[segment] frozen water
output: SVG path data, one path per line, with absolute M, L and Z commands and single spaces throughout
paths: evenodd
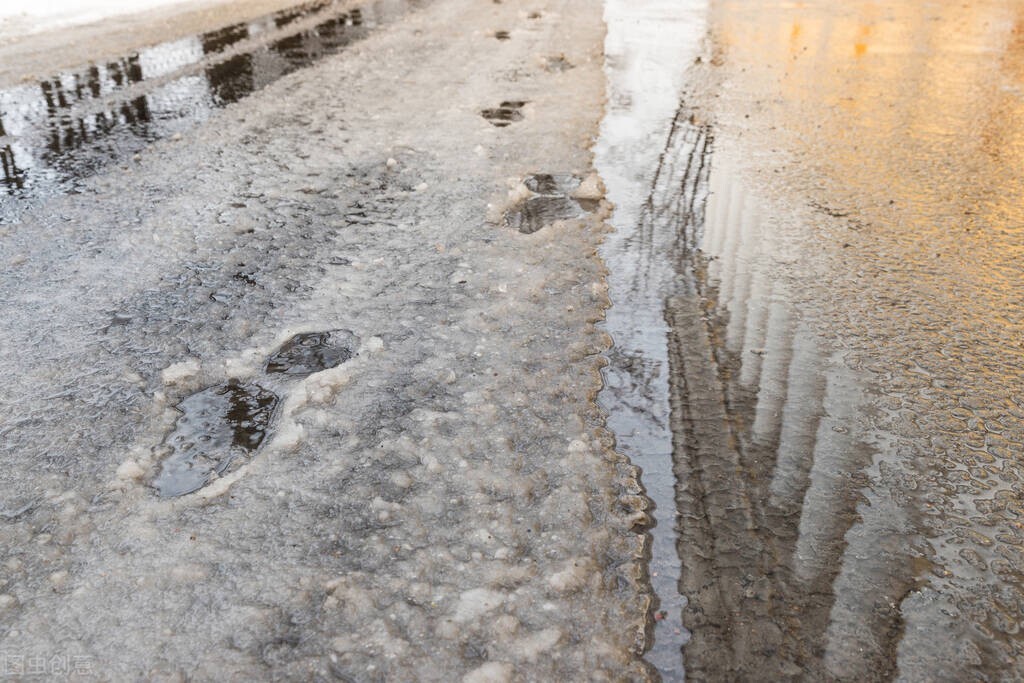
M 595 325 L 609 302 L 597 246 L 607 233 L 608 206 L 527 235 L 501 225 L 510 186 L 541 169 L 587 176 L 603 95 L 601 16 L 584 0 L 537 1 L 533 20 L 512 3 L 448 0 L 429 4 L 371 32 L 355 46 L 266 84 L 255 78 L 288 57 L 280 51 L 254 53 L 254 91 L 135 151 L 77 177 L 70 195 L 55 181 L 50 195 L 4 194 L 0 244 L 0 342 L 5 381 L 0 388 L 0 564 L 0 653 L 85 658 L 112 680 L 459 680 L 465 677 L 540 680 L 647 678 L 641 661 L 647 596 L 639 577 L 645 503 L 631 463 L 615 453 L 595 398 L 606 337 Z M 217 440 L 227 449 L 195 459 L 213 473 L 236 442 L 256 446 L 254 435 L 236 433 L 233 409 L 239 422 L 267 428 L 256 450 L 239 447 L 229 467 L 193 493 L 161 498 L 151 487 L 176 442 L 186 450 Z M 521 122 L 499 130 L 480 117 L 480 110 L 511 99 L 531 101 Z M 577 67 L 563 73 L 548 72 L 536 56 L 562 53 Z M 288 340 L 324 330 L 332 336 L 308 348 Z M 275 352 L 303 372 L 267 372 Z M 373 9 L 403 6 L 385 0 L 361 4 L 366 23 Z M 204 417 L 180 421 L 190 396 Z M 499 44 L 488 32 L 499 25 L 516 37 Z M 269 421 L 266 391 L 281 397 Z M 256 394 L 232 403 L 233 386 Z M 208 92 L 191 81 L 178 95 Z

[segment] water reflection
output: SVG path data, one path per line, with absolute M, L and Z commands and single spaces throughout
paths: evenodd
M 1024 242 L 1024 93 L 1021 89 L 1022 9 L 1012 2 L 956 3 L 762 3 L 718 0 L 711 15 L 719 98 L 714 104 L 716 137 L 704 202 L 704 221 L 694 223 L 680 250 L 679 289 L 666 305 L 672 369 L 672 414 L 682 527 L 682 583 L 693 640 L 685 649 L 688 674 L 709 679 L 990 680 L 1019 677 L 1024 654 L 1021 489 L 1024 442 Z M 685 192 L 655 205 L 689 206 Z
M 14 196 L 73 187 L 75 180 L 90 175 L 111 162 L 131 156 L 152 141 L 179 132 L 207 118 L 213 109 L 235 102 L 279 78 L 338 51 L 367 34 L 373 27 L 419 4 L 421 0 L 378 0 L 343 12 L 334 0 L 316 0 L 248 22 L 238 23 L 189 38 L 164 43 L 111 62 L 91 65 L 79 71 L 60 74 L 34 85 L 17 86 L 0 92 L 0 162 L 4 171 L 0 186 Z
M 643 487 L 653 503 L 649 571 L 654 597 L 647 659 L 665 680 L 683 680 L 682 646 L 689 636 L 681 621 L 686 598 L 679 591 L 680 557 L 676 547 L 678 538 L 669 400 L 668 332 L 664 317 L 665 300 L 676 288 L 677 259 L 676 234 L 679 210 L 662 210 L 667 191 L 670 205 L 681 195 L 671 186 L 686 175 L 687 149 L 709 140 L 702 130 L 689 130 L 670 135 L 687 69 L 698 53 L 704 32 L 704 0 L 652 0 L 641 4 L 627 0 L 607 0 L 605 15 L 608 31 L 605 50 L 608 81 L 608 104 L 594 161 L 616 207 L 612 221 L 615 228 L 601 251 L 609 266 L 609 293 L 613 302 L 605 324 L 614 341 L 600 399 L 617 440 L 617 448 L 642 468 Z M 698 160 L 689 178 L 707 178 Z
M 809 284 L 803 275 L 787 267 L 798 258 L 789 248 L 814 243 L 811 227 L 778 220 L 778 207 L 760 197 L 743 182 L 738 160 L 718 147 L 710 154 L 707 131 L 679 116 L 672 137 L 681 141 L 671 154 L 680 168 L 652 192 L 652 207 L 672 217 L 676 238 L 670 249 L 678 268 L 675 291 L 665 300 L 664 315 L 668 327 L 673 446 L 677 480 L 677 503 L 682 522 L 678 549 L 682 560 L 681 590 L 689 599 L 683 620 L 694 634 L 685 651 L 688 674 L 696 678 L 749 680 L 826 679 L 842 671 L 860 672 L 859 681 L 894 675 L 893 655 L 901 634 L 900 600 L 918 585 L 920 542 L 914 522 L 893 500 L 886 484 L 868 485 L 869 470 L 894 454 L 870 429 L 871 401 L 843 346 L 819 329 L 816 310 L 807 308 L 803 295 Z M 864 558 L 853 572 L 845 572 L 845 556 L 851 551 Z

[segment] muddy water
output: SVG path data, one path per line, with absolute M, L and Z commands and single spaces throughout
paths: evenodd
M 17 197 L 76 190 L 76 182 L 115 162 L 127 163 L 154 140 L 179 134 L 209 117 L 212 110 L 240 100 L 277 79 L 335 53 L 366 36 L 373 28 L 423 4 L 425 0 L 378 0 L 354 5 L 328 0 L 314 0 L 252 20 L 221 27 L 197 35 L 152 46 L 124 56 L 54 75 L 41 81 L 0 90 L 0 195 Z

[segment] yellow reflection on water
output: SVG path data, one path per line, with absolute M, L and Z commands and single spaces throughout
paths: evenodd
M 940 569 L 926 579 L 984 636 L 979 641 L 996 651 L 981 667 L 990 673 L 1020 653 L 1021 612 L 1008 616 L 985 591 L 996 585 L 1023 601 L 1018 512 L 1004 512 L 1002 500 L 1019 500 L 1019 482 L 1024 480 L 1024 161 L 1024 0 L 932 0 L 765 2 L 754 0 L 712 0 L 711 34 L 716 48 L 719 87 L 714 93 L 716 154 L 734 165 L 720 163 L 709 206 L 736 206 L 740 217 L 750 213 L 736 184 L 770 197 L 771 220 L 754 230 L 724 214 L 729 238 L 706 244 L 731 319 L 748 320 L 742 306 L 756 265 L 796 274 L 800 314 L 820 321 L 814 332 L 843 350 L 870 395 L 855 429 L 879 440 L 870 444 L 906 478 L 869 477 L 864 490 L 882 500 L 903 499 L 900 508 L 916 517 L 908 526 L 929 539 L 920 559 Z M 829 639 L 834 665 L 849 653 L 842 645 L 850 623 L 866 623 L 871 617 L 857 611 L 868 602 L 840 587 L 875 572 L 879 584 L 900 568 L 871 569 L 872 523 L 868 513 L 847 537 L 863 545 L 843 554 Z M 779 255 L 742 251 L 743 240 L 779 246 Z M 904 637 L 919 645 L 940 632 L 906 629 Z M 823 471 L 840 450 L 832 449 L 812 465 Z M 822 520 L 805 502 L 807 529 Z M 944 645 L 916 663 L 925 672 Z M 909 562 L 905 576 L 921 576 L 923 569 Z
M 830 196 L 872 224 L 935 240 L 935 252 L 949 252 L 965 234 L 977 241 L 959 257 L 957 266 L 993 285 L 978 293 L 996 303 L 995 291 L 1020 291 L 1019 278 L 1009 278 L 1010 258 L 1021 258 L 1019 239 L 1024 223 L 1024 3 L 1015 1 L 961 2 L 855 2 L 753 3 L 748 0 L 718 0 L 713 10 L 714 37 L 736 76 L 731 90 L 737 99 L 750 98 L 763 105 L 770 124 L 798 155 L 808 185 L 828 190 Z M 921 255 L 908 249 L 907 259 Z

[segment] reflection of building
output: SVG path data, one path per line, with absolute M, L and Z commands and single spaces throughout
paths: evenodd
M 713 33 L 730 69 L 719 118 L 724 132 L 716 148 L 702 252 L 709 260 L 710 303 L 679 325 L 677 355 L 685 361 L 696 346 L 686 335 L 706 311 L 724 310 L 724 327 L 704 336 L 724 350 L 690 366 L 727 359 L 716 404 L 699 395 L 693 429 L 707 429 L 705 416 L 736 395 L 743 400 L 719 431 L 728 435 L 718 463 L 704 451 L 680 480 L 697 492 L 682 517 L 730 532 L 719 558 L 682 538 L 684 580 L 693 599 L 686 670 L 708 678 L 731 676 L 745 663 L 762 678 L 777 678 L 748 646 L 767 642 L 755 630 L 766 605 L 799 619 L 773 618 L 772 627 L 793 629 L 793 645 L 771 646 L 774 662 L 789 649 L 811 646 L 796 670 L 808 679 L 1003 679 L 1019 674 L 1021 610 L 1003 608 L 1001 595 L 1021 596 L 1020 514 L 1002 501 L 1019 502 L 1022 368 L 1021 337 L 1024 120 L 1020 3 L 826 2 L 753 4 L 721 0 Z M 759 576 L 743 553 L 761 543 L 769 563 Z M 770 600 L 736 601 L 746 585 L 763 585 Z M 747 441 L 730 433 L 746 414 L 752 414 Z M 757 198 L 749 188 L 781 189 L 782 201 Z M 729 521 L 750 508 L 755 524 Z M 705 589 L 710 575 L 722 586 L 715 595 Z M 907 599 L 926 584 L 928 600 Z M 749 107 L 751 126 L 734 123 Z M 772 171 L 783 174 L 784 181 L 763 181 Z M 680 387 L 705 387 L 686 376 Z
M 363 14 L 359 9 L 331 17 L 309 29 L 289 34 L 283 32 L 298 20 L 330 6 L 332 0 L 319 0 L 254 21 L 230 25 L 201 35 L 164 43 L 110 63 L 93 65 L 80 72 L 61 74 L 35 85 L 17 86 L 0 92 L 0 164 L 3 170 L 3 186 L 12 192 L 39 182 L 60 182 L 87 175 L 111 161 L 136 152 L 149 142 L 188 128 L 209 116 L 211 109 L 237 101 L 277 79 L 338 50 L 363 35 Z
M 0 163 L 3 169 L 3 184 L 7 187 L 17 189 L 24 187 L 24 172 L 17 165 L 13 150 L 10 144 L 0 146 Z M 0 119 L 0 140 L 6 137 L 2 119 Z
M 80 147 L 90 141 L 106 134 L 116 126 L 123 123 L 130 126 L 149 121 L 151 117 L 146 99 L 139 97 L 121 103 L 111 110 L 83 116 L 74 116 L 73 108 L 90 100 L 96 100 L 104 93 L 124 89 L 130 84 L 142 82 L 143 76 L 138 55 L 107 64 L 103 69 L 94 65 L 85 73 L 56 78 L 39 83 L 47 115 L 48 149 L 56 155 Z

